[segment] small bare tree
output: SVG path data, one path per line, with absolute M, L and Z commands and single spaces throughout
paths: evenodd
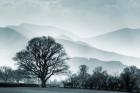
M 13 75 L 13 72 L 11 68 L 7 66 L 3 66 L 1 67 L 0 68 L 0 79 L 4 81 L 5 82 L 7 82 L 11 80 Z
M 31 74 L 39 78 L 40 78 L 41 82 L 41 87 L 46 87 L 46 81 L 53 75 L 66 72 L 68 68 L 69 67 L 65 64 L 65 60 L 67 60 L 68 59 L 65 51 L 62 45 L 58 43 L 51 37 L 47 37 L 43 36 L 45 37 L 40 37 L 34 38 L 28 42 L 26 49 L 19 52 L 18 52 L 14 58 L 18 63 L 21 69 L 22 68 L 26 70 Z

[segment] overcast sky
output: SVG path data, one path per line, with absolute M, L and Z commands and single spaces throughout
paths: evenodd
M 82 37 L 88 37 L 98 35 L 109 31 L 113 31 L 122 28 L 126 27 L 133 28 L 139 28 L 140 26 L 140 0 L 0 0 L 0 26 L 12 25 L 17 24 L 26 23 L 30 23 L 42 25 L 47 25 L 56 26 L 62 28 L 66 30 L 71 31 Z

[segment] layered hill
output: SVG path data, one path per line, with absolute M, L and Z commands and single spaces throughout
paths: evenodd
M 69 65 L 76 67 L 72 69 L 77 69 L 79 64 L 84 64 L 86 63 L 90 68 L 98 66 L 103 66 L 105 70 L 109 71 L 109 70 L 112 66 L 114 70 L 110 71 L 110 73 L 117 73 L 121 71 L 123 69 L 124 65 L 135 65 L 139 67 L 140 67 L 140 63 L 139 65 L 140 59 L 136 57 L 127 56 L 119 54 L 114 52 L 110 52 L 93 47 L 86 43 L 81 41 L 77 41 L 73 40 L 74 35 L 72 33 L 64 32 L 64 30 L 61 31 L 59 28 L 58 31 L 56 27 L 52 27 L 47 29 L 47 25 L 45 28 L 45 29 L 40 26 L 31 25 L 25 24 L 27 25 L 12 26 L 8 27 L 0 28 L 0 42 L 2 43 L 0 51 L 1 51 L 1 58 L 0 56 L 1 62 L 2 64 L 0 65 L 3 65 L 2 61 L 5 64 L 13 64 L 12 57 L 14 57 L 15 53 L 20 50 L 24 48 L 27 43 L 27 41 L 31 39 L 32 37 L 41 36 L 51 36 L 55 37 L 56 41 L 62 44 L 64 47 L 68 55 L 68 56 L 72 58 L 69 62 L 70 63 Z M 50 30 L 54 28 L 56 30 Z M 116 64 L 116 63 L 120 65 L 118 66 Z M 55 35 L 52 34 L 55 33 Z M 75 66 L 73 65 L 74 63 L 75 65 Z M 78 62 L 78 66 L 77 64 Z M 115 67 L 116 65 L 116 69 Z M 40 31 L 42 32 L 39 32 Z M 59 33 L 60 32 L 62 33 Z M 105 64 L 107 65 L 104 65 Z M 117 69 L 118 68 L 118 71 Z
M 89 58 L 77 57 L 73 57 L 75 58 L 71 58 L 68 62 L 69 66 L 70 64 L 70 69 L 71 71 L 76 73 L 77 72 L 79 71 L 79 66 L 82 65 L 87 65 L 88 67 L 89 74 L 90 72 L 92 74 L 94 69 L 97 67 L 100 67 L 100 65 L 103 69 L 104 70 L 108 72 L 110 74 L 116 74 L 116 75 L 120 73 L 121 71 L 122 73 L 122 71 L 126 66 L 121 63 L 122 62 L 116 61 L 104 61 L 93 58 L 87 59 Z
M 111 32 L 95 37 L 86 39 L 92 46 L 97 47 L 101 49 L 108 50 L 106 51 L 111 51 L 119 53 L 126 55 L 135 56 L 140 57 L 140 51 L 139 53 L 140 49 L 140 29 L 132 29 L 128 28 L 124 28 L 116 31 Z

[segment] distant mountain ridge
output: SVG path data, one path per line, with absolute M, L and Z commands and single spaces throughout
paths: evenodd
M 20 45 L 21 47 L 26 40 L 27 42 L 27 40 L 23 35 L 12 29 L 7 27 L 4 27 L 0 28 L 0 40 L 2 44 L 2 46 L 7 47 L 3 44 L 9 44 L 12 48 L 12 46 Z M 17 45 L 15 45 L 15 44 L 16 44 Z M 8 47 L 9 47 L 9 46 L 8 45 Z
M 95 37 L 86 39 L 92 46 L 97 47 L 101 49 L 108 50 L 106 51 L 111 51 L 119 53 L 126 55 L 128 55 L 140 57 L 140 52 L 137 51 L 140 51 L 140 29 L 132 29 L 128 28 L 124 28 L 116 31 L 111 32 Z
M 1 27 L 0 30 L 0 44 L 1 42 L 0 47 L 0 66 L 3 65 L 13 66 L 14 65 L 14 61 L 12 59 L 16 52 L 17 52 L 24 48 L 27 42 L 27 40 L 23 35 L 12 29 L 7 27 Z
M 56 37 L 60 37 L 60 39 L 63 35 L 63 38 L 70 39 L 76 39 L 79 37 L 74 34 L 70 32 L 60 28 L 52 26 L 44 26 L 31 24 L 24 23 L 26 24 L 23 24 L 15 26 L 9 26 L 9 28 L 13 29 L 20 33 L 28 38 L 33 38 L 33 37 L 46 35 Z

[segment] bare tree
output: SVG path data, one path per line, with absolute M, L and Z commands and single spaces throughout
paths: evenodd
M 104 85 L 106 85 L 106 80 L 108 75 L 107 72 L 102 69 L 102 67 L 96 67 L 93 72 L 92 79 L 93 87 L 96 89 L 100 89 L 104 88 Z
M 79 75 L 79 79 L 81 88 L 87 88 L 86 83 L 90 75 L 89 75 L 87 71 L 88 71 L 88 67 L 85 65 L 80 65 L 79 67 L 80 71 L 78 77 Z
M 28 71 L 31 74 L 39 78 L 40 78 L 41 82 L 41 87 L 46 87 L 46 81 L 53 75 L 66 72 L 68 68 L 69 67 L 65 64 L 65 60 L 68 60 L 67 55 L 62 45 L 58 43 L 51 37 L 47 37 L 43 36 L 45 37 L 40 37 L 34 38 L 28 42 L 27 48 L 17 53 L 15 58 L 13 59 L 17 61 L 19 66 L 24 69 Z
M 79 78 L 76 74 L 72 74 L 69 79 L 69 80 L 71 83 L 71 88 L 75 88 L 79 87 Z
M 11 68 L 7 66 L 3 66 L 1 67 L 0 68 L 0 79 L 4 81 L 5 82 L 7 82 L 11 80 L 13 75 L 13 72 Z

